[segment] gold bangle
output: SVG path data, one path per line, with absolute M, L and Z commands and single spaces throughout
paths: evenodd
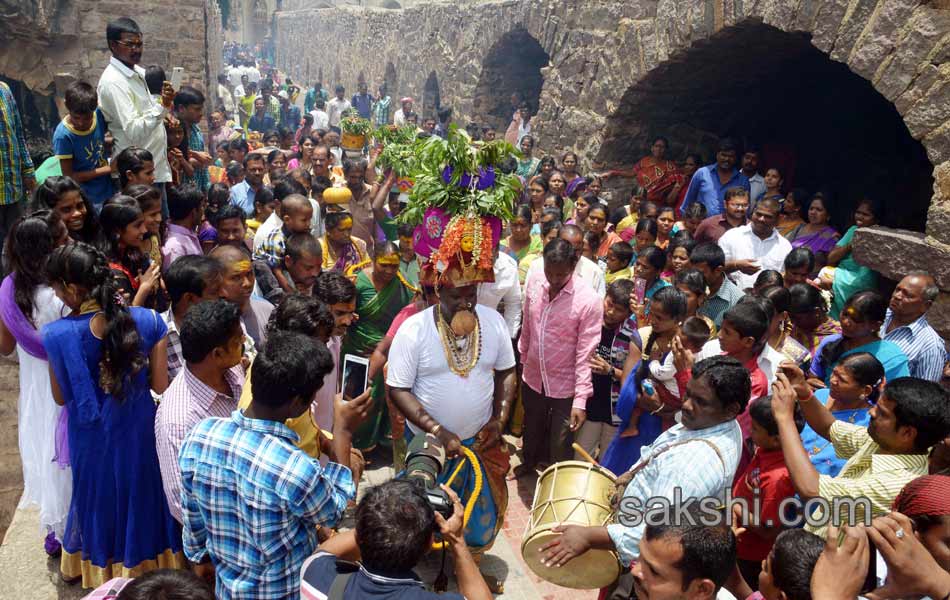
M 438 424 L 429 432 L 430 435 L 437 436 L 438 433 L 442 428 L 441 424 L 436 423 Z

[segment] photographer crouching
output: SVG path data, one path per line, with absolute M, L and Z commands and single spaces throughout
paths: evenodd
M 394 480 L 369 489 L 357 506 L 355 529 L 332 537 L 321 545 L 319 551 L 304 563 L 301 574 L 301 600 L 345 600 L 367 598 L 398 598 L 406 600 L 448 599 L 488 600 L 493 596 L 480 573 L 463 535 L 463 507 L 457 495 L 448 487 L 443 488 L 451 503 L 452 513 L 449 519 L 434 511 L 422 487 L 410 481 Z M 459 593 L 438 594 L 427 591 L 412 570 L 432 546 L 436 530 L 447 543 L 454 563 Z

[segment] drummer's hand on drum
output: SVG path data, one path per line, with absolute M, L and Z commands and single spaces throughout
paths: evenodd
M 541 547 L 539 551 L 542 555 L 542 563 L 548 567 L 559 567 L 590 549 L 591 545 L 586 534 L 587 528 L 582 526 L 559 524 L 550 531 L 563 534 Z
M 440 514 L 436 512 L 435 517 L 443 539 L 447 540 L 451 545 L 464 544 L 464 508 L 456 492 L 448 486 L 441 484 L 440 486 L 446 493 L 453 504 L 453 515 L 447 520 Z
M 458 456 L 462 446 L 460 438 L 454 433 L 441 426 L 436 435 L 436 437 L 442 444 L 445 450 L 447 458 L 454 458 Z
M 586 410 L 576 407 L 571 409 L 570 420 L 570 430 L 573 432 L 577 432 L 586 420 Z

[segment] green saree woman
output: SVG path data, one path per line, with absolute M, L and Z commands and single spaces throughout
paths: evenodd
M 349 329 L 344 340 L 342 350 L 343 355 L 351 354 L 369 358 L 377 344 L 381 341 L 398 312 L 413 300 L 415 290 L 399 273 L 399 256 L 393 243 L 378 244 L 372 270 L 363 270 L 357 276 L 355 283 L 357 291 L 356 311 L 359 318 Z M 353 434 L 353 447 L 365 451 L 373 449 L 385 435 L 387 425 L 384 380 L 381 372 L 372 381 L 373 406 L 368 418 Z

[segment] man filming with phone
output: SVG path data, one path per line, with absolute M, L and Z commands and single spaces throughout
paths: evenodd
M 140 65 L 144 45 L 142 32 L 136 22 L 124 16 L 108 23 L 106 33 L 108 46 L 112 56 L 99 81 L 97 89 L 100 108 L 114 137 L 113 156 L 128 147 L 135 146 L 148 150 L 154 158 L 155 184 L 163 190 L 163 214 L 168 214 L 164 191 L 165 184 L 173 180 L 168 162 L 164 118 L 167 112 L 171 110 L 176 91 L 170 81 L 164 81 L 161 91 L 161 104 L 153 100 L 146 83 L 144 70 Z
M 429 262 L 421 273 L 420 283 L 438 288 L 439 302 L 406 320 L 396 334 L 391 346 L 387 379 L 393 401 L 408 420 L 407 438 L 428 434 L 443 446 L 447 459 L 437 479 L 443 484 L 462 462 L 460 473 L 450 482 L 452 488 L 466 504 L 475 493 L 474 468 L 481 471 L 484 482 L 469 520 L 464 527 L 464 540 L 476 556 L 490 548 L 502 524 L 508 498 L 505 477 L 509 467 L 509 456 L 500 438 L 513 401 L 516 382 L 514 353 L 506 323 L 498 312 L 483 306 L 476 306 L 477 284 L 492 279 L 492 270 L 469 266 L 462 268 L 455 257 L 441 274 Z M 476 460 L 470 460 L 469 452 L 474 454 Z

